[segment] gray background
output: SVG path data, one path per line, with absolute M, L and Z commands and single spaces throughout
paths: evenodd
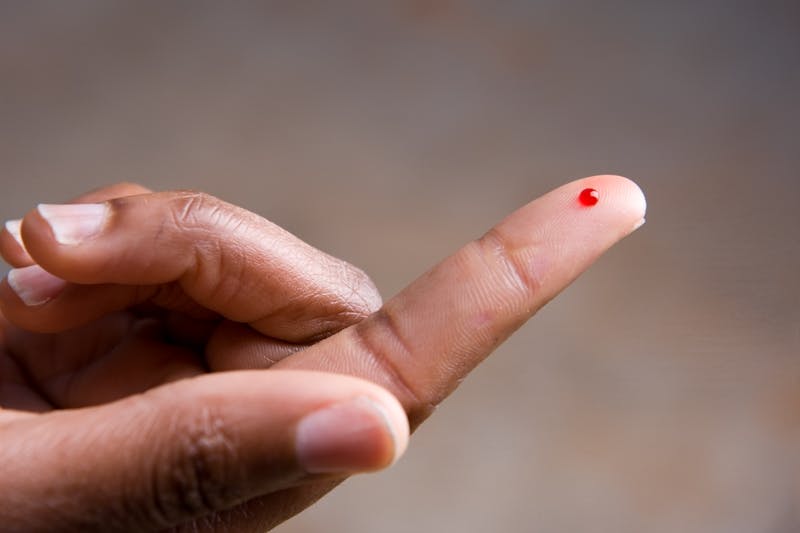
M 418 433 L 406 457 L 390 472 L 353 479 L 310 510 L 277 529 L 282 533 L 329 531 L 366 532 L 786 532 L 800 530 L 800 176 L 800 2 L 710 1 L 396 1 L 228 3 L 172 2 L 0 2 L 0 214 L 16 218 L 40 201 L 61 201 L 90 187 L 130 179 L 161 189 L 196 187 L 256 211 L 322 248 L 364 268 L 388 297 L 444 255 L 519 205 L 569 179 L 608 171 L 638 180 L 649 199 L 648 225 L 617 247 L 490 358 Z

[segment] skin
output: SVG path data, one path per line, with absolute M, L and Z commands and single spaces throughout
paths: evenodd
M 643 223 L 645 200 L 635 183 L 617 176 L 595 176 L 564 185 L 516 211 L 484 235 L 448 257 L 383 305 L 374 285 L 360 270 L 314 249 L 264 219 L 205 194 L 189 192 L 152 193 L 136 185 L 122 184 L 85 195 L 74 202 L 105 203 L 107 216 L 101 232 L 80 243 L 60 244 L 41 209 L 32 210 L 23 219 L 19 240 L 6 230 L 0 233 L 0 253 L 13 267 L 42 269 L 52 291 L 47 302 L 28 306 L 6 279 L 0 285 L 0 517 L 8 531 L 97 530 L 266 531 L 304 509 L 351 474 L 388 467 L 405 449 L 409 431 L 418 426 L 475 366 L 610 247 Z M 336 427 L 361 427 L 358 439 L 326 456 L 327 466 L 310 465 L 300 446 L 302 422 L 325 408 L 358 404 L 358 410 L 338 410 L 347 422 Z M 600 203 L 590 209 L 577 204 L 578 193 L 588 186 L 601 191 Z

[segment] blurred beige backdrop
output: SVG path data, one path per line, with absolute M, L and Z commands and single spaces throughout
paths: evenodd
M 14 219 L 40 201 L 58 201 L 110 181 L 137 180 L 154 188 L 199 188 L 258 212 L 314 244 L 364 268 L 388 297 L 441 257 L 513 209 L 566 180 L 596 173 L 621 173 L 638 181 L 649 197 L 648 224 L 616 248 L 486 362 L 417 434 L 407 455 L 392 471 L 353 479 L 308 511 L 278 528 L 278 532 L 673 532 L 780 533 L 800 530 L 800 126 L 800 2 L 712 1 L 435 1 L 114 2 L 100 1 L 0 2 L 0 215 Z

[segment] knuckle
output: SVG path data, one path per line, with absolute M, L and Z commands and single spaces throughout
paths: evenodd
M 499 275 L 512 295 L 516 295 L 524 301 L 529 300 L 531 295 L 539 293 L 541 289 L 542 284 L 534 269 L 513 246 L 509 244 L 508 240 L 502 232 L 494 228 L 475 241 L 480 255 L 487 269 Z
M 238 272 L 228 272 L 247 263 L 241 252 L 235 245 L 236 239 L 231 238 L 248 220 L 244 210 L 239 210 L 215 197 L 203 192 L 193 191 L 183 191 L 172 197 L 169 213 L 172 216 L 163 222 L 173 227 L 171 232 L 160 231 L 162 237 L 183 242 L 182 247 L 186 249 L 185 259 L 187 263 L 184 274 L 184 279 L 200 287 L 205 287 L 209 298 L 226 298 L 238 290 Z
M 168 210 L 173 226 L 180 230 L 198 231 L 211 237 L 234 231 L 247 222 L 249 213 L 205 192 L 188 190 L 170 193 Z
M 169 212 L 175 227 L 182 229 L 193 229 L 206 226 L 210 217 L 218 208 L 219 200 L 201 191 L 179 191 L 171 199 Z
M 185 236 L 198 246 L 211 245 L 215 248 L 219 248 L 223 241 L 249 223 L 249 213 L 204 192 L 192 191 L 184 191 L 174 195 L 170 200 L 167 216 L 163 223 L 171 225 L 174 230 L 172 237 Z
M 153 464 L 152 485 L 152 509 L 161 523 L 172 524 L 185 519 L 204 515 L 226 507 L 240 497 L 231 481 L 233 472 L 237 464 L 237 450 L 233 440 L 226 430 L 225 423 L 212 406 L 206 405 L 201 407 L 193 406 L 176 410 L 170 421 L 171 427 L 167 434 L 171 440 L 164 448 L 166 452 Z
M 394 314 L 390 309 L 383 307 L 371 316 L 369 320 L 361 323 L 352 329 L 356 343 L 376 376 L 379 383 L 387 388 L 400 399 L 408 414 L 410 423 L 414 426 L 432 414 L 439 397 L 445 397 L 438 392 L 419 385 L 409 377 L 407 367 L 414 362 L 414 350 L 408 338 L 401 328 Z

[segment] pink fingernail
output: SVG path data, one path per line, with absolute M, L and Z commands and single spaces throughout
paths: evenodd
M 366 397 L 360 397 L 355 399 L 333 405 L 312 413 L 301 420 L 297 427 L 296 440 L 296 452 L 299 463 L 308 473 L 350 473 L 378 469 L 392 463 L 400 451 L 396 443 L 403 441 L 396 436 L 400 430 L 391 428 L 390 417 L 380 405 Z
M 108 209 L 106 204 L 66 204 L 62 205 L 40 204 L 37 208 L 38 212 L 49 224 L 55 238 L 60 244 L 69 245 L 78 244 L 98 234 L 102 229 L 106 221 Z
M 19 298 L 28 306 L 36 306 L 41 305 L 51 300 L 59 295 L 66 286 L 67 282 L 47 272 L 37 265 L 26 267 L 13 269 L 8 273 L 7 280 L 9 285 Z
M 25 249 L 24 244 L 22 240 L 21 233 L 21 222 L 20 218 L 15 220 L 10 220 L 5 223 L 5 228 L 10 235 L 15 239 L 18 244 L 23 250 Z

